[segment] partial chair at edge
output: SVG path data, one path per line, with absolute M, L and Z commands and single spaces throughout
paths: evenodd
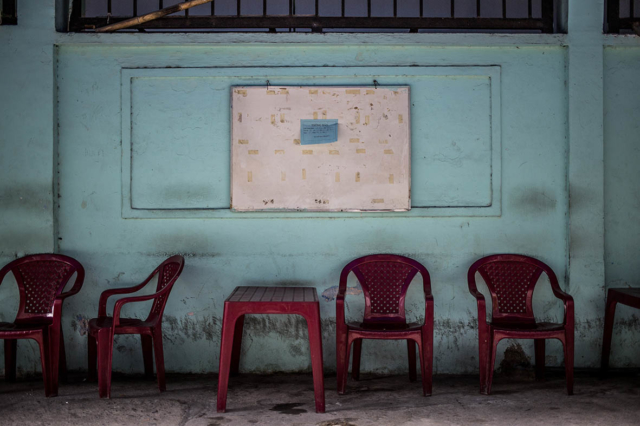
M 360 362 L 363 339 L 407 340 L 410 381 L 416 381 L 416 344 L 419 350 L 423 389 L 423 396 L 429 396 L 432 392 L 433 326 L 434 316 L 434 302 L 431 293 L 430 277 L 426 268 L 417 261 L 402 256 L 387 254 L 378 254 L 362 257 L 354 260 L 344 267 L 340 277 L 339 290 L 336 301 L 336 345 L 338 393 L 344 395 L 346 388 L 350 348 L 353 342 L 354 347 L 352 375 L 355 380 L 359 379 Z M 344 303 L 347 287 L 347 278 L 352 271 L 362 287 L 365 299 L 365 308 L 363 323 L 345 323 Z M 425 319 L 423 324 L 407 324 L 405 313 L 405 298 L 409 286 L 419 271 L 422 277 L 425 299 Z
M 164 370 L 164 362 L 161 325 L 163 314 L 168 297 L 174 284 L 182 272 L 184 265 L 184 257 L 177 255 L 166 260 L 153 271 L 149 277 L 137 286 L 126 288 L 121 288 L 104 291 L 100 296 L 98 317 L 89 321 L 88 346 L 89 378 L 94 381 L 96 377 L 96 360 L 98 365 L 99 396 L 110 398 L 113 345 L 115 334 L 140 334 L 142 345 L 145 375 L 149 378 L 153 378 L 153 362 L 152 347 L 155 355 L 158 386 L 161 393 L 166 390 Z M 154 300 L 148 317 L 144 320 L 132 318 L 120 318 L 120 312 L 124 304 L 135 302 Z M 113 317 L 107 316 L 106 309 L 107 299 L 111 296 L 121 294 L 133 293 L 140 290 L 148 284 L 158 274 L 157 288 L 155 293 L 148 295 L 129 297 L 120 299 L 115 302 Z
M 552 269 L 542 262 L 528 256 L 507 254 L 499 254 L 482 258 L 475 262 L 468 271 L 468 284 L 471 294 L 477 299 L 479 348 L 480 380 L 481 393 L 490 394 L 491 390 L 497 345 L 503 339 L 533 339 L 535 347 L 535 367 L 537 380 L 542 380 L 544 371 L 545 353 L 545 339 L 558 339 L 563 343 L 567 393 L 573 395 L 574 335 L 574 305 L 573 298 L 561 290 L 556 276 Z M 565 309 L 564 321 L 560 323 L 537 323 L 534 318 L 532 299 L 535 286 L 543 272 L 547 274 L 554 295 L 563 301 Z M 486 309 L 485 298 L 478 290 L 476 284 L 476 272 L 480 273 L 491 294 L 492 304 L 492 322 L 486 322 Z
M 58 374 L 66 376 L 66 360 L 63 335 L 61 327 L 62 307 L 65 299 L 79 292 L 83 284 L 85 273 L 81 264 L 73 258 L 58 254 L 36 254 L 14 260 L 0 270 L 0 284 L 9 271 L 13 273 L 19 290 L 20 301 L 17 315 L 13 323 L 0 322 L 0 339 L 4 339 L 5 359 L 5 376 L 8 381 L 14 381 L 16 377 L 17 339 L 34 339 L 39 345 L 45 391 L 45 396 L 58 396 Z M 76 273 L 75 283 L 70 291 L 62 292 L 74 273 Z

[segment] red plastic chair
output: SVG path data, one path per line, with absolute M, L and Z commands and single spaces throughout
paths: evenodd
M 182 272 L 184 265 L 184 260 L 182 256 L 176 255 L 166 260 L 153 271 L 146 280 L 137 286 L 104 291 L 100 297 L 98 318 L 89 320 L 88 346 L 89 378 L 94 381 L 96 377 L 96 360 L 98 365 L 99 396 L 110 398 L 113 344 L 115 334 L 140 334 L 142 345 L 145 375 L 149 378 L 153 378 L 153 362 L 152 347 L 155 354 L 158 386 L 161 393 L 166 390 L 161 322 L 168 297 L 174 284 Z M 112 295 L 132 293 L 140 290 L 148 284 L 157 273 L 158 277 L 156 292 L 149 295 L 129 297 L 120 299 L 115 302 L 113 317 L 108 317 L 106 313 L 107 299 Z M 120 312 L 124 304 L 154 300 L 149 315 L 145 320 L 130 318 L 120 318 Z
M 433 329 L 434 305 L 431 293 L 430 276 L 426 268 L 418 262 L 402 256 L 387 254 L 378 254 L 359 258 L 351 262 L 342 270 L 336 304 L 336 341 L 338 393 L 343 395 L 346 390 L 350 349 L 353 342 L 354 348 L 352 371 L 352 379 L 359 380 L 362 339 L 407 340 L 410 382 L 416 381 L 416 358 L 415 353 L 417 344 L 420 354 L 423 391 L 424 397 L 432 394 Z M 345 323 L 344 303 L 347 287 L 347 279 L 351 271 L 355 274 L 363 290 L 365 301 L 365 311 L 362 323 Z M 407 323 L 405 315 L 405 297 L 409 286 L 419 271 L 422 277 L 425 297 L 425 324 Z
M 0 269 L 0 284 L 8 272 L 12 272 L 19 288 L 20 302 L 17 315 L 13 323 L 0 323 L 0 339 L 4 339 L 5 359 L 5 377 L 9 382 L 16 379 L 17 339 L 33 339 L 39 344 L 43 378 L 45 386 L 45 396 L 56 396 L 58 392 L 58 374 L 66 375 L 66 361 L 63 336 L 61 328 L 62 306 L 65 299 L 79 292 L 83 284 L 85 272 L 81 264 L 73 258 L 57 254 L 40 254 L 27 256 L 13 261 Z M 74 285 L 70 291 L 62 293 L 73 273 L 77 273 Z
M 515 339 L 534 339 L 535 349 L 536 379 L 542 380 L 544 371 L 545 353 L 545 339 L 558 339 L 563 343 L 564 349 L 567 394 L 573 394 L 574 334 L 574 303 L 572 297 L 560 289 L 556 275 L 549 266 L 533 258 L 521 255 L 500 254 L 485 257 L 475 262 L 468 271 L 468 283 L 471 294 L 477 299 L 478 311 L 480 375 L 481 393 L 490 395 L 497 347 L 499 341 L 506 338 Z M 565 314 L 563 323 L 537 323 L 534 318 L 532 299 L 535 286 L 543 272 L 548 276 L 554 295 L 563 301 L 565 306 Z M 486 322 L 486 311 L 485 298 L 477 289 L 475 278 L 477 271 L 481 274 L 491 294 L 492 304 L 492 322 Z

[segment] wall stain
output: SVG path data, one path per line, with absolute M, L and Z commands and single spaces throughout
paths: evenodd
M 78 332 L 81 337 L 87 335 L 88 329 L 88 321 L 87 317 L 81 314 L 76 314 L 74 318 L 71 321 L 71 326 L 73 330 Z
M 532 374 L 532 366 L 530 359 L 524 351 L 520 343 L 513 343 L 507 347 L 504 353 L 504 357 L 500 364 L 500 372 L 508 376 L 518 375 L 526 370 L 531 370 L 529 373 Z
M 324 299 L 328 302 L 335 300 L 339 290 L 339 286 L 332 286 L 325 290 L 321 295 Z M 362 290 L 356 287 L 347 287 L 346 292 L 347 295 L 358 295 L 362 294 Z
M 182 344 L 188 340 L 194 341 L 205 340 L 213 342 L 214 340 L 219 341 L 220 337 L 220 327 L 221 322 L 220 318 L 210 315 L 206 315 L 201 317 L 197 316 L 186 316 L 179 318 L 169 315 L 164 315 L 164 321 L 167 325 L 163 330 L 165 339 L 172 343 L 178 344 Z
M 557 203 L 553 189 L 535 188 L 517 188 L 511 192 L 509 199 L 511 208 L 520 214 L 529 216 L 548 213 L 555 210 Z

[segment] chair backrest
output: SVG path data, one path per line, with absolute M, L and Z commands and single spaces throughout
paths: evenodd
M 158 273 L 156 292 L 159 292 L 168 287 L 167 291 L 154 299 L 147 321 L 162 318 L 163 313 L 170 293 L 174 284 L 180 275 L 184 267 L 184 257 L 180 255 L 176 255 L 167 259 L 157 267 L 151 275 L 151 277 Z
M 58 254 L 38 254 L 26 256 L 11 262 L 0 269 L 0 284 L 8 272 L 12 272 L 14 276 L 19 289 L 20 304 L 15 322 L 23 322 L 45 320 L 51 320 L 53 316 L 53 307 L 56 297 L 60 295 L 73 274 L 77 272 L 76 282 L 83 283 L 85 272 L 81 264 L 76 260 L 70 257 Z
M 532 302 L 533 293 L 542 273 L 546 273 L 553 288 L 558 286 L 556 275 L 549 266 L 538 260 L 524 255 L 500 254 L 485 257 L 478 260 L 471 266 L 468 272 L 468 280 L 470 288 L 476 289 L 475 275 L 478 271 L 488 287 L 492 300 L 492 323 L 502 323 L 535 324 Z
M 340 291 L 345 292 L 349 273 L 353 272 L 361 285 L 365 299 L 364 323 L 406 323 L 405 308 L 405 299 L 408 288 L 416 274 L 420 271 L 423 281 L 424 291 L 430 293 L 430 277 L 426 268 L 418 262 L 403 256 L 388 254 L 375 254 L 355 259 L 342 269 L 340 281 Z

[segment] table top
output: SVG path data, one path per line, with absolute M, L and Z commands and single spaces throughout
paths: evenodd
M 284 302 L 305 303 L 303 302 L 311 303 L 318 302 L 317 290 L 313 287 L 277 287 L 255 286 L 240 286 L 235 288 L 231 294 L 226 300 L 228 302 L 275 302 L 279 303 Z
M 640 298 L 640 288 L 611 288 L 608 290 L 613 291 L 614 291 L 618 293 L 621 293 L 628 296 Z

